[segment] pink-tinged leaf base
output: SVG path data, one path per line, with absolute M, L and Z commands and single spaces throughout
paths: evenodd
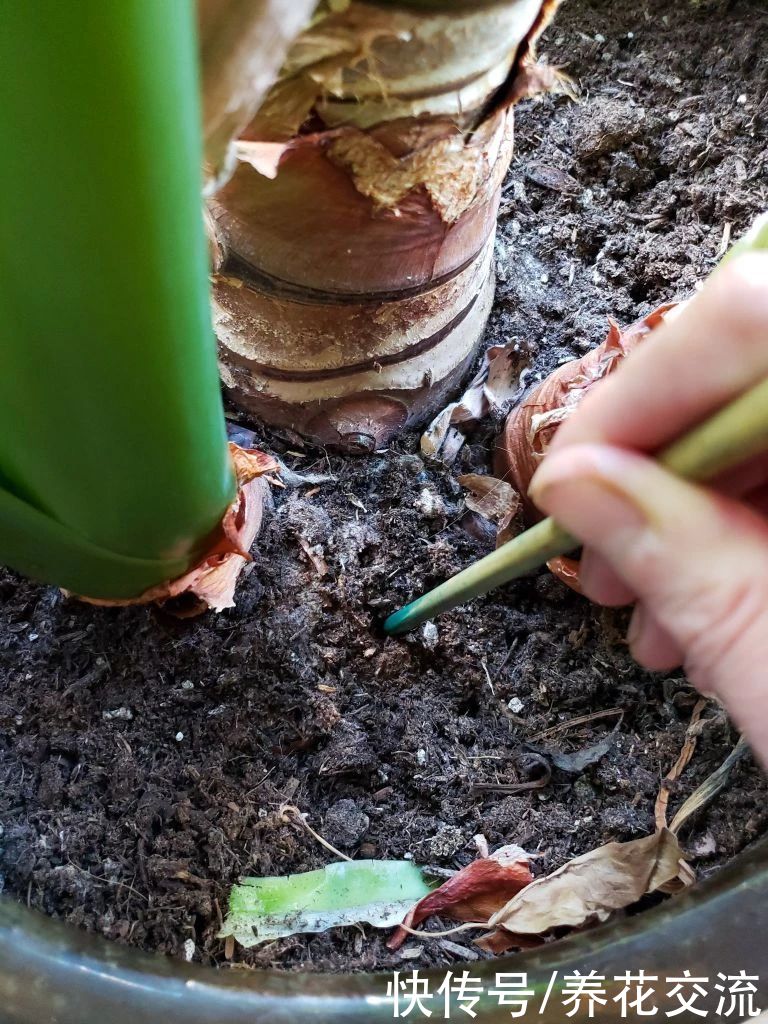
M 509 846 L 502 848 L 489 857 L 480 858 L 461 870 L 441 886 L 421 899 L 410 911 L 402 923 L 408 928 L 414 928 L 430 916 L 438 915 L 460 921 L 474 921 L 487 920 L 500 909 L 515 895 L 533 881 L 528 855 L 519 847 Z M 402 926 L 397 929 L 388 943 L 388 949 L 397 950 L 410 934 Z

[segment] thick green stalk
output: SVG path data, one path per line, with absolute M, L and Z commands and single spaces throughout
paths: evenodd
M 74 7 L 56 0 L 0 0 L 0 122 L 3 151 L 0 169 L 0 485 L 0 562 L 93 597 L 125 598 L 185 571 L 199 556 L 234 494 L 210 323 L 207 257 L 200 206 L 202 156 L 194 17 L 191 0 L 82 0 Z

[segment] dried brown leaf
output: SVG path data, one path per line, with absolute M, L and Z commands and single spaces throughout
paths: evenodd
M 512 523 L 521 506 L 521 498 L 511 485 L 490 475 L 466 474 L 458 477 L 458 482 L 470 492 L 464 497 L 467 508 L 498 526 L 497 539 L 497 547 L 511 539 L 514 534 Z
M 674 834 L 666 828 L 647 837 L 624 843 L 611 843 L 576 858 L 548 876 L 537 879 L 515 896 L 489 920 L 489 925 L 508 934 L 506 948 L 516 945 L 515 937 L 541 936 L 562 927 L 579 928 L 592 923 L 605 921 L 615 912 L 631 906 L 646 894 L 658 891 L 675 892 L 692 883 L 693 877 Z M 498 951 L 503 945 L 504 935 L 496 931 L 479 941 Z
M 474 424 L 491 414 L 504 415 L 521 395 L 523 391 L 523 376 L 528 364 L 528 358 L 514 342 L 504 346 L 491 346 L 484 355 L 480 368 L 461 398 L 444 409 L 434 418 L 421 438 L 421 451 L 426 457 L 435 458 L 440 455 L 451 428 L 459 424 Z
M 549 93 L 564 94 L 574 101 L 578 99 L 578 90 L 575 82 L 558 67 L 538 61 L 522 63 L 512 84 L 510 95 L 510 103 L 515 104 L 526 98 L 530 98 Z
M 476 474 L 465 474 L 458 477 L 458 482 L 470 492 L 465 497 L 465 506 L 493 522 L 499 524 L 516 512 L 520 503 L 519 495 L 509 484 L 490 475 Z

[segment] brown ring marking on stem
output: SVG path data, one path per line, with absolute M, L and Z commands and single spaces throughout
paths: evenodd
M 335 292 L 303 286 L 278 278 L 253 266 L 235 253 L 229 253 L 225 265 L 217 272 L 223 277 L 236 277 L 246 289 L 278 298 L 306 304 L 344 305 L 377 304 L 388 302 L 398 302 L 404 299 L 416 298 L 451 282 L 471 266 L 478 258 L 487 244 L 486 238 L 480 248 L 454 269 L 438 277 L 433 278 L 423 284 L 397 290 L 354 292 Z
M 387 355 L 373 356 L 366 360 L 357 363 L 335 368 L 302 371 L 281 369 L 260 363 L 250 363 L 251 367 L 267 378 L 286 381 L 309 382 L 332 379 L 352 375 L 381 367 L 394 365 L 404 362 L 428 352 L 442 342 L 469 316 L 477 301 L 479 295 L 475 295 L 465 307 L 441 329 L 401 351 Z

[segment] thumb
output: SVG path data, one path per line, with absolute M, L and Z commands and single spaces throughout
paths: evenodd
M 764 762 L 768 762 L 768 523 L 745 506 L 706 489 L 681 480 L 644 456 L 602 445 L 575 445 L 551 452 L 534 478 L 530 492 L 534 502 L 601 557 L 639 600 L 639 609 L 629 639 L 634 655 L 652 668 L 654 641 L 683 653 L 687 675 L 698 689 L 718 695 Z

